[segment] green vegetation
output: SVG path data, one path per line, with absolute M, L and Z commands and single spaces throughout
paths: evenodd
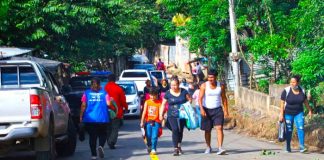
M 80 70 L 92 59 L 106 61 L 119 55 L 129 55 L 134 53 L 136 49 L 143 47 L 152 52 L 156 46 L 167 39 L 173 39 L 178 36 L 189 41 L 189 48 L 191 52 L 209 57 L 211 67 L 217 68 L 220 72 L 225 70 L 219 67 L 225 65 L 230 51 L 229 16 L 228 9 L 229 5 L 227 0 L 175 0 L 90 0 L 72 1 L 50 0 L 45 1 L 37 0 L 1 0 L 0 5 L 0 45 L 11 46 L 32 47 L 48 53 L 51 58 L 66 61 L 74 65 L 76 70 Z M 319 84 L 324 81 L 324 3 L 320 0 L 301 0 L 297 1 L 285 0 L 278 1 L 268 0 L 257 1 L 253 0 L 235 0 L 235 9 L 237 21 L 236 28 L 238 36 L 237 40 L 242 58 L 249 64 L 259 64 L 263 68 L 260 73 L 266 75 L 265 79 L 270 83 L 285 83 L 291 74 L 298 74 L 302 76 L 302 84 L 305 89 L 311 91 L 314 100 L 313 105 L 324 106 L 321 102 L 324 93 L 323 84 Z M 256 83 L 261 90 L 266 91 L 266 81 Z

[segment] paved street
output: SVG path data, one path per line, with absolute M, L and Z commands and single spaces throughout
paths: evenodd
M 324 160 L 324 154 L 313 153 L 307 154 L 302 154 L 296 151 L 293 153 L 285 153 L 281 150 L 281 146 L 272 143 L 259 141 L 252 138 L 236 134 L 230 131 L 225 132 L 225 136 L 224 148 L 226 148 L 229 154 L 219 156 L 214 152 L 211 154 L 203 154 L 205 147 L 203 137 L 203 132 L 199 130 L 191 131 L 186 130 L 184 134 L 183 147 L 184 155 L 177 157 L 172 156 L 172 152 L 171 131 L 164 129 L 162 138 L 159 139 L 158 148 L 158 156 L 160 160 L 169 160 L 173 159 L 184 160 L 195 160 L 199 159 L 210 160 L 214 159 L 237 160 L 311 160 Z M 138 126 L 139 122 L 138 118 L 126 120 L 121 130 L 119 139 L 116 150 L 110 150 L 106 145 L 105 150 L 105 160 L 147 160 L 151 157 L 147 154 L 145 146 L 141 137 L 141 133 Z M 71 157 L 59 157 L 58 160 L 83 160 L 90 159 L 90 152 L 87 140 L 83 142 L 78 142 L 75 154 Z M 1 158 L 1 160 L 5 160 L 10 159 L 19 160 L 34 159 L 32 153 L 17 153 L 19 155 L 13 154 L 9 157 Z M 263 149 L 269 150 L 276 153 L 274 155 L 261 155 Z M 216 144 L 216 137 L 214 133 L 213 136 L 212 147 L 215 148 Z

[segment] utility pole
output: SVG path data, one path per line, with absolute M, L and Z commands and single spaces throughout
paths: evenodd
M 234 88 L 234 92 L 235 100 L 237 100 L 239 93 L 239 88 L 240 84 L 239 79 L 239 67 L 238 63 L 239 59 L 239 55 L 237 51 L 237 43 L 236 38 L 237 40 L 236 33 L 235 25 L 236 19 L 234 9 L 234 0 L 229 0 L 229 9 L 230 25 L 231 43 L 231 48 L 232 52 L 230 54 L 230 58 L 232 65 L 234 77 L 235 84 Z

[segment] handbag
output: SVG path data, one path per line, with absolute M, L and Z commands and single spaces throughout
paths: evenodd
M 286 138 L 285 135 L 286 137 L 286 131 L 285 122 L 284 121 L 282 122 L 279 121 L 278 124 L 278 141 L 280 142 L 284 142 Z
M 117 117 L 118 109 L 117 105 L 115 101 L 113 101 L 111 102 L 115 109 L 115 111 L 111 109 L 109 109 L 109 118 L 111 119 L 115 119 Z

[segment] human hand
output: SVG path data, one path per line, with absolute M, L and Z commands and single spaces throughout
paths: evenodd
M 229 118 L 229 113 L 228 112 L 224 112 L 224 118 Z
M 284 121 L 284 117 L 283 114 L 280 114 L 279 117 L 279 121 L 282 122 Z
M 141 129 L 142 128 L 144 127 L 144 123 L 142 121 L 140 124 Z
M 202 117 L 206 117 L 206 113 L 204 109 L 200 110 L 200 112 Z

